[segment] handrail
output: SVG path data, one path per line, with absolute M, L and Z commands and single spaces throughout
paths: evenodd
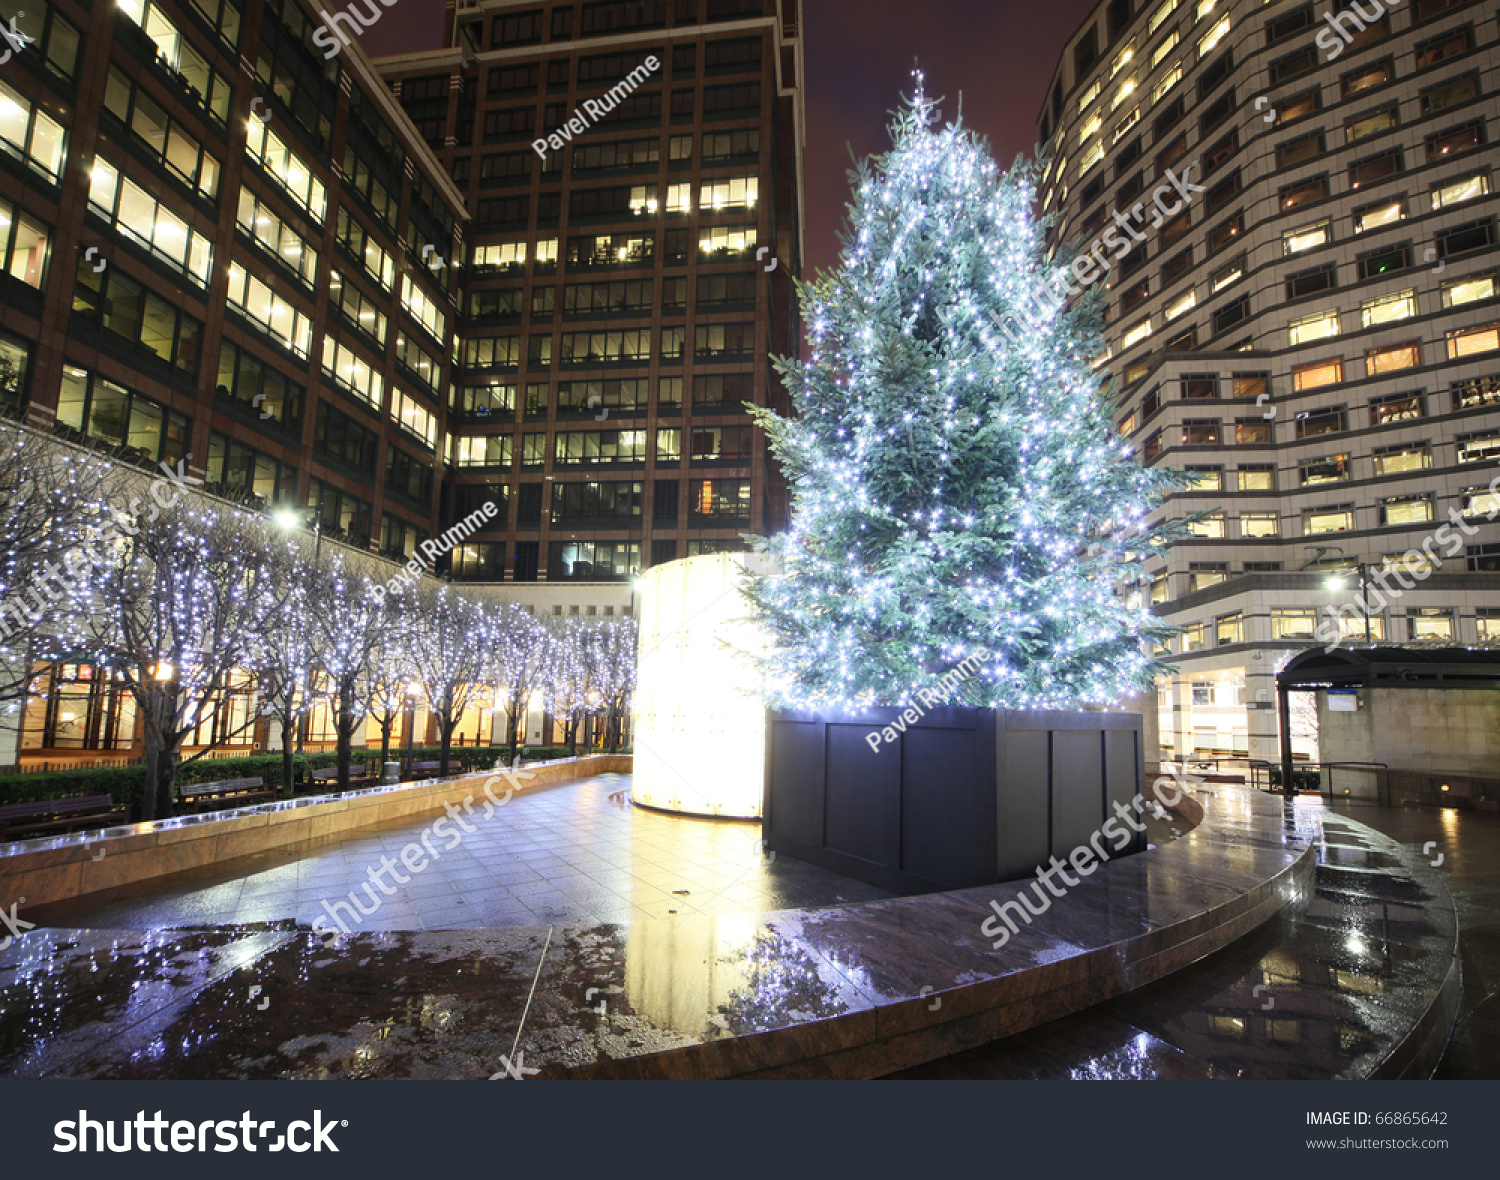
M 1319 795 L 1325 794 L 1324 787 L 1329 798 L 1333 798 L 1333 770 L 1338 769 L 1371 772 L 1382 772 L 1390 770 L 1388 763 L 1371 761 L 1317 761 L 1294 764 L 1294 782 L 1296 769 L 1318 770 L 1320 774 Z M 1280 763 L 1257 759 L 1249 761 L 1252 788 L 1274 791 L 1271 781 L 1270 770 L 1280 771 Z M 1386 804 L 1390 805 L 1390 790 L 1388 776 L 1385 780 Z M 1260 773 L 1266 771 L 1265 786 L 1261 787 Z M 1291 784 L 1282 784 L 1282 790 L 1291 794 Z

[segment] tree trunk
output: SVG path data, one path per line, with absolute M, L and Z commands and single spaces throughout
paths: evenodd
M 512 769 L 516 764 L 521 726 L 520 713 L 520 704 L 514 696 L 512 696 L 508 726 L 509 761 Z
M 576 716 L 570 716 L 565 725 L 565 735 L 570 757 L 576 756 L 579 721 Z
M 450 718 L 445 712 L 440 719 L 440 753 L 438 763 L 438 778 L 446 775 L 448 768 L 449 756 L 452 744 L 452 735 L 457 726 L 459 718 Z
M 395 716 L 394 712 L 388 712 L 381 723 L 381 769 L 383 773 L 385 763 L 389 760 L 389 752 L 390 742 Z
M 350 787 L 350 765 L 352 753 L 352 735 L 355 721 L 350 692 L 341 690 L 338 697 L 337 738 L 337 751 L 336 758 L 338 790 L 346 793 Z
M 283 771 L 283 795 L 288 798 L 295 795 L 295 771 L 293 731 L 294 719 L 283 717 L 281 721 L 281 736 Z

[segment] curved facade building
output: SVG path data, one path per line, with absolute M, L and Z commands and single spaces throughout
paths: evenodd
M 1098 260 L 1075 268 L 1076 284 L 1107 283 L 1107 367 L 1123 391 L 1116 422 L 1144 461 L 1192 471 L 1197 484 L 1168 501 L 1170 515 L 1206 514 L 1140 589 L 1166 618 L 1187 628 L 1170 653 L 1180 672 L 1159 686 L 1162 747 L 1275 755 L 1274 668 L 1287 651 L 1329 641 L 1473 643 L 1500 639 L 1500 500 L 1489 488 L 1500 471 L 1500 278 L 1494 167 L 1500 127 L 1500 19 L 1493 4 L 1455 0 L 1359 0 L 1359 8 L 1247 0 L 1108 0 L 1092 13 L 1066 46 L 1037 125 L 1053 159 L 1042 188 L 1054 248 L 1075 243 Z

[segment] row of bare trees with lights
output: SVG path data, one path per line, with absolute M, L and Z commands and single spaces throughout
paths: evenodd
M 470 708 L 504 709 L 510 762 L 519 754 L 528 709 L 536 697 L 563 723 L 573 749 L 584 717 L 600 717 L 610 750 L 616 747 L 634 686 L 635 624 L 630 618 L 538 620 L 529 610 L 427 579 L 398 592 L 382 585 L 391 568 L 366 555 L 309 545 L 256 514 L 196 495 L 155 496 L 148 475 L 107 469 L 94 457 L 28 432 L 11 430 L 0 436 L 0 505 L 10 516 L 0 527 L 0 619 L 4 624 L 0 701 L 21 708 L 35 670 L 51 662 L 87 663 L 108 671 L 135 700 L 144 732 L 146 776 L 142 818 L 170 815 L 185 746 L 196 745 L 193 761 L 238 738 L 265 716 L 279 723 L 285 784 L 293 780 L 293 737 L 302 719 L 320 704 L 328 708 L 337 740 L 338 785 L 347 789 L 355 734 L 370 719 L 380 728 L 382 761 L 386 761 L 396 720 L 421 697 L 433 718 L 446 766 L 454 732 Z M 211 741 L 201 744 L 203 724 L 234 693 L 254 702 L 235 727 L 211 725 Z M 52 579 L 26 602 L 26 611 L 5 609 L 50 564 L 76 574 Z

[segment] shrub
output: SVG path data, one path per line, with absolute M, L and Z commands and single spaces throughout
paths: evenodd
M 133 817 L 138 814 L 143 790 L 144 766 L 137 764 L 113 767 L 87 768 L 28 773 L 0 777 L 0 804 L 108 794 L 114 802 L 130 806 Z M 288 793 L 283 782 L 283 762 L 281 753 L 204 759 L 183 765 L 178 772 L 178 784 L 185 785 L 230 779 L 259 777 L 268 785 L 277 787 L 284 798 Z M 309 771 L 337 766 L 335 751 L 302 753 L 293 759 L 297 794 L 324 794 L 335 788 L 326 783 L 309 786 L 303 781 Z M 467 773 L 507 765 L 508 747 L 491 747 L 455 747 L 450 750 L 450 761 L 458 761 Z M 520 750 L 525 760 L 547 760 L 568 757 L 566 747 L 531 747 Z M 378 776 L 379 747 L 355 751 L 351 764 L 355 768 L 367 761 Z M 438 761 L 439 747 L 420 747 L 412 753 L 415 761 Z M 405 749 L 391 751 L 392 760 L 405 764 Z M 589 752 L 580 748 L 580 757 Z

